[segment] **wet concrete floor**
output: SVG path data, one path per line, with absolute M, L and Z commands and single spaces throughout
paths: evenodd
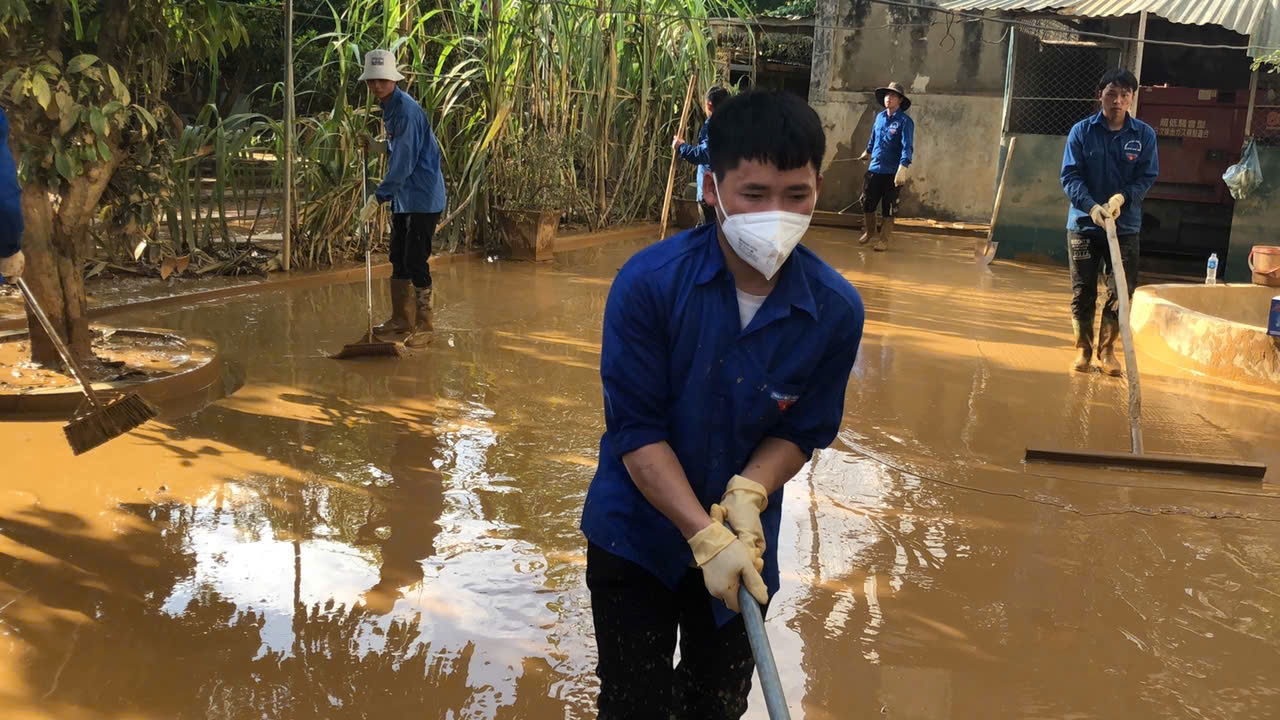
M 600 319 L 611 278 L 638 243 L 566 252 L 552 266 L 464 262 L 437 271 L 438 330 L 434 347 L 412 359 L 336 362 L 324 356 L 360 334 L 363 284 L 280 291 L 231 301 L 111 318 L 211 338 L 247 372 L 244 389 L 193 417 L 146 428 L 74 460 L 53 423 L 3 423 L 5 467 L 0 472 L 0 716 L 8 718 L 592 718 L 594 649 L 578 519 L 602 427 L 598 367 Z M 852 231 L 814 230 L 807 241 L 861 289 L 869 317 L 839 439 L 789 484 L 782 538 L 783 585 L 767 624 L 796 718 L 1256 718 L 1280 716 L 1280 491 L 1280 397 L 1191 377 L 1143 358 L 1147 449 L 1261 460 L 1274 468 L 1265 484 L 1020 463 L 1026 445 L 1127 449 L 1124 384 L 1111 378 L 1070 374 L 1066 271 L 997 263 L 987 274 L 973 266 L 970 240 L 907 235 L 888 255 L 858 249 Z M 757 690 L 748 717 L 766 717 Z

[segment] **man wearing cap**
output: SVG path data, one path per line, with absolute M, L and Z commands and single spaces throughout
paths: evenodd
M 906 182 L 913 154 L 914 122 L 907 112 L 912 103 L 898 82 L 891 82 L 875 91 L 878 105 L 884 106 L 885 110 L 877 115 L 866 149 L 858 160 L 870 160 L 870 165 L 864 179 L 863 206 L 865 232 L 859 239 L 860 244 L 867 244 L 876 230 L 875 206 L 880 205 L 884 222 L 873 250 L 885 251 L 891 238 L 894 224 L 893 207 L 897 200 L 898 188 Z
M 367 222 L 375 216 L 380 203 L 391 202 L 392 229 L 390 246 L 392 317 L 374 330 L 378 334 L 406 335 L 404 343 L 410 347 L 422 347 L 430 342 L 432 329 L 432 280 L 428 261 L 435 230 L 446 204 L 446 193 L 441 167 L 441 154 L 430 124 L 421 106 L 395 84 L 405 77 L 398 71 L 393 53 L 383 50 L 373 50 L 365 55 L 364 70 L 361 77 L 382 108 L 386 142 L 375 143 L 365 135 L 360 138 L 363 148 L 390 153 L 385 175 L 361 211 L 361 220 Z

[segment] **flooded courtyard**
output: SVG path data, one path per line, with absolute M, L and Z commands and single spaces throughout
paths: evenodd
M 158 327 L 213 341 L 244 374 L 244 388 L 191 417 L 154 422 L 81 458 L 72 458 L 57 423 L 6 423 L 0 495 L 0 715 L 7 718 L 593 718 L 594 647 L 579 517 L 603 429 L 599 378 L 600 322 L 612 276 L 643 243 L 627 242 L 560 253 L 554 263 L 457 262 L 437 271 L 435 343 L 410 359 L 337 362 L 326 356 L 360 335 L 364 322 L 363 283 L 277 290 L 226 301 L 113 315 L 112 325 Z M 987 273 L 974 265 L 970 240 L 905 234 L 890 254 L 856 247 L 854 231 L 814 230 L 806 242 L 860 289 L 868 319 L 839 437 L 788 484 L 780 549 L 783 584 L 769 611 L 768 628 L 794 718 L 1280 718 L 1280 502 L 1280 395 L 1193 376 L 1141 355 L 1147 451 L 1255 460 L 1272 466 L 1264 483 L 1021 463 L 1026 446 L 1127 450 L 1126 386 L 1112 377 L 1068 373 L 1071 345 L 1067 270 L 997 263 Z M 748 718 L 767 717 L 757 688 Z

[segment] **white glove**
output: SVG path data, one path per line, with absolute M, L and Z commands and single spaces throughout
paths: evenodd
M 375 195 L 370 195 L 363 206 L 360 211 L 359 216 L 361 222 L 369 222 L 375 217 L 379 209 L 380 204 Z
M 857 159 L 859 161 L 866 161 L 870 158 L 870 154 L 864 151 Z
M 357 142 L 361 149 L 367 154 L 385 154 L 387 151 L 387 142 L 373 139 L 370 135 L 362 133 L 357 138 Z
M 907 166 L 900 166 L 896 172 L 894 180 L 895 186 L 899 187 L 907 183 L 909 170 Z
M 1109 216 L 1114 219 L 1118 219 L 1125 201 L 1123 194 L 1117 193 L 1112 196 L 1109 200 L 1106 207 Z
M 25 267 L 25 257 L 22 251 L 21 250 L 8 257 L 0 258 L 0 276 L 7 282 L 15 282 L 18 278 L 22 277 Z
M 768 600 L 768 590 L 759 572 L 763 569 L 763 560 L 753 558 L 750 550 L 724 525 L 725 510 L 717 504 L 711 507 L 712 522 L 688 540 L 697 564 L 703 571 L 704 583 L 709 593 L 723 601 L 728 607 L 736 612 L 740 611 L 737 595 L 739 585 L 745 583 L 748 590 L 763 606 Z
M 1100 228 L 1105 227 L 1105 222 L 1111 217 L 1108 208 L 1102 205 L 1095 204 L 1089 211 L 1090 219 Z

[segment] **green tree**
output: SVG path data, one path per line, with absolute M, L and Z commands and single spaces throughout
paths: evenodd
M 90 352 L 82 264 L 94 249 L 90 228 L 96 223 L 117 231 L 157 218 L 167 164 L 154 162 L 167 137 L 182 130 L 161 98 L 174 77 L 175 64 L 211 62 L 247 37 L 237 16 L 216 0 L 180 4 L 165 0 L 0 0 L 0 96 L 12 125 L 12 145 L 23 186 L 24 245 L 28 261 L 27 280 L 76 356 L 87 357 Z M 32 360 L 47 365 L 60 364 L 56 351 L 32 317 Z M 130 173 L 134 182 L 112 184 L 120 172 Z

